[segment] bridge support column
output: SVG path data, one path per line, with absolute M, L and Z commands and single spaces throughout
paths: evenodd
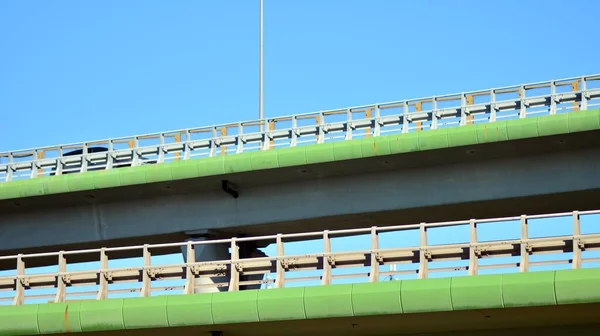
M 224 244 L 198 244 L 194 246 L 194 252 L 195 260 L 191 262 L 213 261 L 218 260 L 226 260 L 230 259 L 230 255 L 228 246 Z M 208 277 L 204 276 L 197 277 L 194 282 L 194 293 L 207 293 L 223 291 L 227 291 L 227 284 L 229 281 L 229 276 L 225 275 L 225 276 Z M 184 262 L 188 263 L 187 246 L 182 246 L 182 253 Z M 192 238 L 186 241 L 198 241 L 209 240 L 202 236 L 201 238 Z M 217 285 L 220 283 L 224 283 L 226 285 Z
M 198 244 L 194 246 L 195 262 L 223 260 L 229 260 L 231 257 L 229 249 L 229 244 Z M 194 293 L 204 293 L 228 291 L 228 284 L 230 280 L 229 274 L 222 276 L 212 276 L 214 277 L 203 276 L 197 277 L 194 282 Z M 239 259 L 265 257 L 268 255 L 261 251 L 251 242 L 243 242 L 238 244 L 239 254 Z M 247 281 L 260 281 L 264 279 L 264 274 L 254 274 L 252 275 L 240 275 L 240 282 Z M 241 285 L 239 290 L 260 289 L 261 284 L 252 284 L 250 285 Z M 193 237 L 186 241 L 199 241 L 210 240 L 207 237 Z M 183 246 L 181 250 L 184 260 L 187 264 L 187 246 Z

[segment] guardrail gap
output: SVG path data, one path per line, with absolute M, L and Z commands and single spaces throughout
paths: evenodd
M 580 215 L 580 226 L 581 234 L 587 235 L 590 234 L 600 234 L 600 214 L 594 213 L 590 213 L 582 212 Z
M 558 236 L 566 236 L 573 235 L 572 218 L 569 216 L 560 215 L 562 216 L 550 217 L 543 216 L 538 217 L 534 216 L 528 219 L 529 231 L 529 238 L 536 238 Z
M 534 254 L 529 257 L 529 271 L 533 272 L 538 271 L 546 271 L 550 269 L 550 265 L 552 270 L 565 270 L 572 269 L 573 256 L 573 252 L 567 252 L 543 253 L 543 247 L 539 247 L 536 252 L 545 254 Z M 572 245 L 567 241 L 564 245 L 566 251 L 572 251 Z
M 318 254 L 323 253 L 324 241 L 322 235 L 310 235 L 303 238 L 307 240 L 297 241 L 286 241 L 285 237 L 282 240 L 282 249 L 287 256 L 292 255 L 304 256 L 304 258 L 293 259 L 283 263 L 285 269 L 284 280 L 286 288 L 318 285 L 322 282 L 323 270 L 322 258 L 317 257 Z M 277 245 L 273 244 L 263 250 L 269 256 L 277 256 Z M 271 273 L 270 278 L 278 275 Z M 300 266 L 304 266 L 304 269 L 299 269 Z M 288 239 L 295 239 L 293 237 Z
M 579 227 L 581 236 L 580 241 L 581 258 L 582 262 L 581 267 L 584 268 L 600 267 L 600 250 L 594 248 L 600 244 L 593 240 L 586 238 L 586 235 L 600 234 L 600 214 L 596 213 L 579 212 Z
M 517 218 L 505 218 L 507 219 L 492 220 L 478 223 L 477 233 L 479 242 L 489 242 L 498 241 L 515 240 L 520 239 L 520 220 Z

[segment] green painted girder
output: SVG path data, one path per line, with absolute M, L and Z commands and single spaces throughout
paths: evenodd
M 600 302 L 600 268 L 456 277 L 355 284 L 196 294 L 102 300 L 15 306 L 0 306 L 0 336 L 29 335 L 75 332 L 101 331 L 261 322 L 361 316 L 469 310 L 592 303 Z
M 158 164 L 97 171 L 57 176 L 51 176 L 0 183 L 0 200 L 38 196 L 167 181 L 203 177 L 321 163 L 432 150 L 562 134 L 567 134 L 600 129 L 600 109 L 561 114 L 462 126 L 457 127 L 391 135 L 311 145 L 204 158 Z

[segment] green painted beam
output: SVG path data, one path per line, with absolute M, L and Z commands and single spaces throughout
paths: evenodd
M 454 147 L 489 143 L 560 134 L 567 134 L 600 129 L 600 109 L 596 109 L 557 115 L 534 117 L 490 123 L 469 125 L 451 128 L 391 135 L 289 148 L 196 159 L 158 164 L 58 176 L 52 176 L 0 183 L 0 200 L 38 196 L 167 181 L 221 175 L 244 172 L 364 158 L 387 155 L 396 155 L 412 152 L 433 150 Z
M 88 331 L 102 331 L 223 324 L 327 318 L 466 310 L 474 310 L 531 306 L 542 306 L 600 302 L 600 268 L 492 275 L 487 275 L 340 285 L 183 295 L 161 296 L 145 298 L 132 298 L 16 306 L 0 306 L 0 336 L 32 335 Z

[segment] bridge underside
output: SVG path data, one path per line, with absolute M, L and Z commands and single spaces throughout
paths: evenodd
M 528 335 L 597 335 L 600 324 L 598 324 L 599 304 L 578 304 L 572 305 L 459 311 L 449 312 L 407 314 L 379 316 L 304 320 L 300 321 L 270 322 L 214 326 L 130 330 L 124 331 L 102 332 L 106 335 L 124 335 L 133 336 L 150 334 L 156 336 L 188 336 L 211 335 L 210 331 L 222 331 L 224 336 L 255 336 L 282 335 L 291 336 L 320 335 L 341 336 L 432 335 L 476 335 L 481 336 Z M 89 333 L 81 333 L 82 336 Z
M 236 200 L 220 189 L 223 176 L 56 195 L 0 201 L 0 226 L 1 254 L 29 253 L 38 251 L 163 242 L 184 239 L 195 233 L 202 233 L 208 230 L 216 237 L 242 236 L 331 229 L 394 225 L 409 223 L 492 217 L 591 209 L 597 208 L 600 197 L 600 130 L 578 133 L 379 157 L 349 161 L 227 175 L 240 194 Z M 178 250 L 163 250 L 154 253 L 178 253 Z

